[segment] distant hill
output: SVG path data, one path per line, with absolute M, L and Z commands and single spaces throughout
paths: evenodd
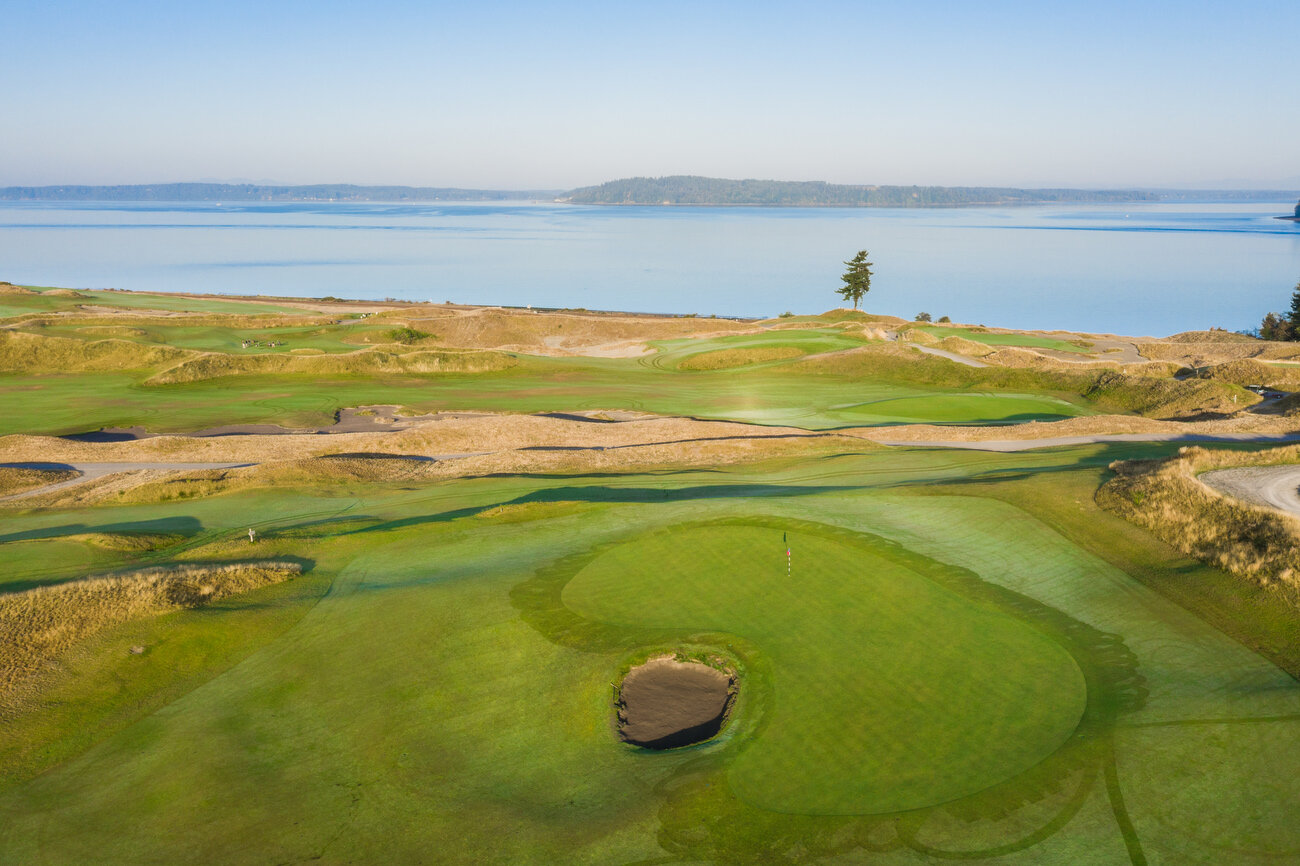
M 143 185 L 10 187 L 0 188 L 0 200 L 14 201 L 326 201 L 385 202 L 452 201 L 494 201 L 528 199 L 553 199 L 559 192 L 554 190 L 496 190 L 395 186 L 362 186 L 347 184 L 277 185 L 199 183 L 168 183 Z
M 692 176 L 673 176 L 657 178 L 641 177 L 618 180 L 569 192 L 564 200 L 577 204 L 634 205 L 682 205 L 896 207 L 938 207 L 1057 202 L 1137 202 L 1162 200 L 1158 193 L 1129 190 L 1109 191 L 1067 189 L 1030 189 L 974 187 L 840 185 L 814 181 L 733 180 Z

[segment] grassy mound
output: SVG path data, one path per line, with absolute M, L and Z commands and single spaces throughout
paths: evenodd
M 1218 329 L 1206 331 L 1195 331 L 1181 332 L 1165 338 L 1168 342 L 1179 343 L 1259 343 L 1259 339 L 1244 334 Z
M 793 346 L 773 346 L 765 347 L 726 349 L 701 353 L 688 357 L 677 366 L 679 370 L 709 370 L 730 369 L 759 363 L 800 357 L 806 353 L 800 348 Z
M 795 361 L 790 370 L 812 375 L 834 375 L 868 379 L 884 384 L 947 389 L 954 391 L 984 389 L 992 391 L 1077 395 L 1100 410 L 1132 413 L 1154 418 L 1174 418 L 1209 413 L 1230 413 L 1258 402 L 1260 397 L 1233 384 L 1204 380 L 1181 381 L 1128 374 L 1109 368 L 1059 368 L 990 366 L 981 368 L 963 366 L 941 358 L 921 356 L 905 347 L 893 345 L 871 345 L 832 356 Z
M 1213 491 L 1197 480 L 1196 475 L 1213 469 L 1300 462 L 1300 446 L 1289 446 L 1257 452 L 1213 451 L 1196 447 L 1182 448 L 1175 457 L 1162 460 L 1116 462 L 1112 467 L 1116 475 L 1097 492 L 1098 503 L 1143 527 L 1181 551 L 1237 575 L 1263 585 L 1277 584 L 1300 591 L 1300 526 L 1295 519 L 1268 508 L 1252 506 Z
M 168 363 L 173 363 L 192 354 L 186 351 L 160 346 L 143 346 L 137 343 L 120 339 L 89 341 L 66 337 L 48 336 L 12 331 L 0 331 L 0 372 L 22 372 L 40 374 L 62 372 L 84 372 L 146 369 Z
M 130 573 L 92 578 L 0 595 L 0 709 L 8 706 L 27 683 L 49 665 L 58 655 L 94 633 L 129 620 L 152 616 L 171 610 L 203 605 L 221 598 L 291 578 L 302 572 L 300 564 L 288 562 L 254 562 L 216 565 L 184 565 L 146 569 Z
M 496 352 L 467 352 L 421 351 L 398 353 L 367 350 L 343 355 L 246 355 L 206 354 L 186 361 L 164 370 L 147 380 L 150 385 L 177 384 L 236 376 L 284 374 L 339 375 L 485 373 L 505 370 L 515 365 L 515 360 L 507 354 Z
M 64 470 L 41 469 L 13 466 L 0 466 L 0 496 L 6 496 L 72 479 L 80 475 L 78 471 L 70 469 Z
M 611 624 L 731 633 L 761 648 L 771 664 L 774 705 L 769 719 L 728 772 L 731 789 L 751 804 L 776 811 L 809 814 L 871 814 L 915 809 L 972 794 L 1032 767 L 1061 746 L 1078 724 L 1085 700 L 1084 680 L 1072 657 L 1054 640 L 1002 612 L 969 602 L 914 571 L 915 558 L 887 545 L 854 544 L 808 532 L 791 533 L 794 575 L 787 578 L 782 532 L 762 526 L 708 525 L 662 531 L 609 549 L 575 575 L 563 592 L 563 603 L 584 617 Z

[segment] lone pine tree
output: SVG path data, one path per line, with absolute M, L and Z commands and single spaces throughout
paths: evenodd
M 845 285 L 836 291 L 846 300 L 851 300 L 856 311 L 860 301 L 870 288 L 871 270 L 872 262 L 867 261 L 867 250 L 860 250 L 852 259 L 844 263 L 848 268 L 841 278 Z

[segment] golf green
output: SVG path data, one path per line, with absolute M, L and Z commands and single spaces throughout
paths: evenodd
M 763 525 L 705 525 L 674 528 L 646 535 L 606 550 L 575 575 L 563 592 L 564 604 L 584 617 L 617 625 L 730 633 L 757 647 L 769 658 L 772 675 L 769 715 L 729 768 L 729 785 L 751 805 L 782 813 L 851 815 L 906 811 L 958 799 L 1022 773 L 1058 749 L 1077 727 L 1087 699 L 1084 677 L 1066 649 L 1046 634 L 991 606 L 978 604 L 929 579 L 912 567 L 918 557 L 902 548 L 864 535 L 852 541 L 803 529 L 788 534 Z

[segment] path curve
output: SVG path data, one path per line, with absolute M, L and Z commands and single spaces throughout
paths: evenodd
M 966 366 L 978 368 L 984 368 L 989 366 L 987 363 L 965 356 L 952 352 L 927 346 L 913 344 L 912 347 L 924 353 L 944 358 Z
M 1300 517 L 1300 466 L 1295 465 L 1242 467 L 1216 470 L 1201 474 L 1198 479 L 1207 486 L 1221 493 L 1254 504 L 1274 508 Z
M 895 440 L 865 437 L 882 445 L 894 447 L 945 448 L 1005 452 L 1016 452 L 1040 448 L 1092 444 L 1143 442 L 1170 442 L 1191 443 L 1214 442 L 1260 444 L 1286 444 L 1300 441 L 1300 434 L 1289 434 L 1272 436 L 1255 434 L 1230 434 L 1208 435 L 1169 433 L 1135 433 L 1131 434 L 1102 434 L 1038 438 L 1034 439 L 969 441 L 955 440 Z
M 18 465 L 30 468 L 47 468 L 72 469 L 81 473 L 78 477 L 14 494 L 0 497 L 0 501 L 8 501 L 26 498 L 85 483 L 111 474 L 141 470 L 169 470 L 180 471 L 236 468 L 253 465 L 249 463 L 161 463 L 139 462 L 118 462 L 114 463 L 26 463 L 5 465 Z

